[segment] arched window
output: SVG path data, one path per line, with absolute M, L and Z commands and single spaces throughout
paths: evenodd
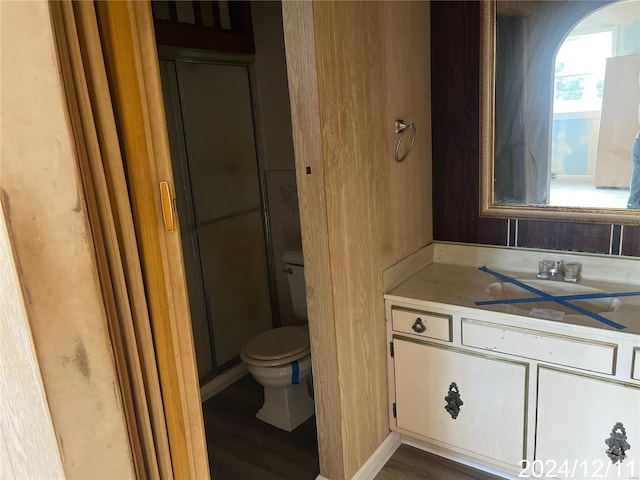
M 606 207 L 622 208 L 626 206 L 630 176 L 630 149 L 638 129 L 638 104 L 640 93 L 638 78 L 640 71 L 640 3 L 636 0 L 622 0 L 603 7 L 587 15 L 569 31 L 556 53 L 554 65 L 554 76 L 550 203 L 558 205 L 581 205 L 580 196 L 588 196 L 591 202 L 606 201 Z

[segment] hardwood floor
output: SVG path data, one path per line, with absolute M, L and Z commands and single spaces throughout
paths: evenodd
M 315 417 L 311 418 L 290 434 L 256 419 L 255 414 L 263 404 L 263 389 L 250 375 L 246 375 L 204 403 L 203 410 L 211 474 L 214 480 L 314 480 L 319 474 Z M 495 480 L 500 478 L 406 445 L 401 445 L 374 480 Z
M 319 473 L 315 416 L 290 433 L 271 426 L 255 418 L 256 413 L 263 404 L 263 389 L 250 375 L 246 375 L 204 403 L 203 411 L 211 474 L 214 480 L 314 480 Z
M 498 480 L 502 478 L 452 461 L 407 445 L 401 445 L 374 479 L 377 480 Z

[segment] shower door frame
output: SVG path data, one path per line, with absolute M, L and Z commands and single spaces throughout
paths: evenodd
M 267 269 L 272 326 L 273 328 L 281 326 L 271 235 L 265 172 L 263 161 L 263 144 L 258 112 L 259 107 L 256 97 L 257 88 L 253 55 L 243 54 L 228 54 L 191 48 L 157 45 L 158 61 L 193 63 L 227 66 L 237 66 L 246 68 L 247 72 L 251 107 L 254 143 L 256 155 L 256 165 L 258 176 L 258 185 Z M 198 278 L 198 288 L 202 293 L 208 322 L 209 340 L 213 369 L 212 373 L 198 379 L 202 386 L 239 362 L 237 357 L 220 365 L 217 364 L 212 317 L 209 303 L 204 293 L 204 275 L 202 269 L 200 246 L 198 242 L 197 261 L 200 267 Z M 178 153 L 181 158 L 172 161 L 176 194 L 178 190 L 175 178 L 179 173 L 191 216 L 193 214 L 194 204 L 187 144 L 185 139 Z M 182 99 L 179 99 L 179 112 L 180 130 L 176 134 L 186 136 L 183 116 Z M 181 236 L 199 235 L 198 226 L 194 231 L 184 232 L 184 224 L 181 229 Z M 178 95 L 180 95 L 179 81 L 176 68 L 176 81 L 178 85 Z M 169 123 L 167 118 L 167 128 Z M 179 171 L 175 168 L 179 166 Z

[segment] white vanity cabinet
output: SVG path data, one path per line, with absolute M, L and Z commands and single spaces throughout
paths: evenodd
M 637 362 L 640 340 L 639 336 L 445 304 L 387 295 L 385 299 L 389 348 L 390 423 L 392 429 L 427 449 L 501 472 L 509 478 L 616 478 L 627 479 L 640 478 L 640 385 Z M 625 459 L 615 468 L 606 453 L 612 431 L 617 438 L 626 433 Z M 450 414 L 457 394 L 462 402 L 455 418 Z
M 395 336 L 393 340 L 394 355 L 397 428 L 443 445 L 475 454 L 517 467 L 524 455 L 527 396 L 528 364 L 471 353 L 441 345 L 430 344 L 420 340 Z
M 594 377 L 541 365 L 538 370 L 537 414 L 535 460 L 532 464 L 536 475 L 554 478 L 594 478 L 623 479 L 640 478 L 640 385 Z M 616 437 L 625 434 L 627 443 L 632 447 L 625 452 L 625 458 L 615 466 L 606 452 L 608 447 L 605 441 L 611 437 Z

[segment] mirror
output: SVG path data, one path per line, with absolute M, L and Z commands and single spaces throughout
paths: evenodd
M 632 167 L 632 148 L 640 154 L 640 94 L 640 4 L 637 0 L 601 1 L 555 1 L 487 0 L 482 2 L 480 95 L 481 215 L 506 218 L 530 218 L 640 224 L 640 204 L 630 202 Z M 640 183 L 640 163 L 635 173 Z

